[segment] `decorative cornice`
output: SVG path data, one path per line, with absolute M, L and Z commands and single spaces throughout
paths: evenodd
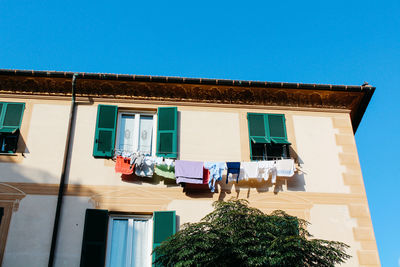
M 201 79 L 123 75 L 95 74 L 79 73 L 76 85 L 76 96 L 124 99 L 169 101 L 182 102 L 212 103 L 246 105 L 304 107 L 344 109 L 351 110 L 354 130 L 356 129 L 374 91 L 375 87 L 365 86 L 344 86 L 308 84 L 298 84 L 223 80 Z M 52 72 L 36 72 L 4 70 L 0 70 L 0 93 L 57 96 L 71 96 L 71 81 L 72 73 Z

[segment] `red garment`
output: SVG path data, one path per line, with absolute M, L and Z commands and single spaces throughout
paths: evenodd
M 132 165 L 131 167 L 130 162 L 130 158 L 126 158 L 121 156 L 117 156 L 115 168 L 115 172 L 124 174 L 129 175 L 133 173 L 134 166 Z
M 194 184 L 186 183 L 185 185 L 185 189 L 192 190 L 200 190 L 200 191 L 209 189 L 208 184 L 210 173 L 208 169 L 205 169 L 203 166 L 203 184 Z
M 211 172 L 207 169 L 203 167 L 203 184 L 208 184 L 210 173 Z

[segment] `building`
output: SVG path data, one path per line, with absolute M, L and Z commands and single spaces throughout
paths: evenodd
M 55 266 L 77 266 L 95 254 L 98 261 L 108 263 L 113 255 L 110 249 L 117 235 L 130 240 L 119 248 L 126 257 L 131 257 L 136 243 L 147 252 L 184 223 L 197 221 L 212 210 L 211 202 L 236 197 L 249 199 L 250 205 L 267 212 L 280 209 L 310 221 L 310 231 L 315 237 L 345 242 L 350 246 L 349 253 L 353 256 L 344 266 L 379 266 L 380 264 L 357 152 L 354 135 L 375 88 L 368 85 L 356 86 L 262 82 L 105 74 L 59 72 L 0 70 L 0 215 L 0 256 L 3 266 L 46 266 L 53 249 Z M 188 161 L 238 161 L 249 162 L 266 154 L 294 158 L 297 172 L 290 178 L 278 177 L 276 182 L 252 180 L 226 183 L 224 177 L 213 194 L 208 190 L 191 190 L 159 178 L 143 178 L 115 173 L 114 149 L 128 146 L 133 150 L 140 150 Z M 125 141 L 130 138 L 121 129 L 129 129 L 136 133 L 140 130 L 142 140 L 135 133 L 128 145 Z M 55 220 L 59 222 L 58 233 L 53 234 Z M 133 231 L 140 231 L 140 240 L 132 236 Z M 152 260 L 148 257 L 143 257 L 141 265 Z M 66 186 L 59 189 L 63 177 Z M 72 86 L 76 95 L 72 100 Z

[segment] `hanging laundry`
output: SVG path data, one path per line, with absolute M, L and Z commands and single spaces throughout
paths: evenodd
M 204 164 L 204 168 L 208 169 L 210 172 L 210 178 L 208 182 L 208 183 L 212 193 L 213 192 L 215 191 L 215 182 L 221 180 L 222 178 L 223 171 L 226 169 L 226 163 L 224 162 L 205 162 Z
M 258 178 L 258 163 L 256 162 L 241 162 L 240 169 L 240 175 L 239 179 L 243 179 L 247 180 L 253 178 Z
M 175 163 L 175 172 L 176 182 L 177 184 L 182 183 L 202 184 L 203 182 L 203 162 L 191 161 L 180 160 L 176 160 Z
M 201 184 L 196 184 L 186 183 L 185 186 L 185 190 L 203 190 L 203 191 L 209 188 L 208 185 L 208 184 L 210 173 L 208 169 L 205 169 L 203 166 L 203 183 Z
M 268 180 L 270 175 L 271 175 L 271 181 L 274 185 L 276 183 L 276 179 L 277 173 L 275 161 L 271 160 L 272 161 L 258 161 L 258 178 L 261 178 L 265 180 L 266 181 Z
M 140 156 L 137 157 L 135 163 L 135 173 L 137 176 L 146 177 L 152 177 L 154 172 L 154 168 L 155 158 L 153 157 L 140 155 Z
M 210 171 L 207 169 L 203 167 L 203 184 L 208 184 L 210 175 Z
M 129 175 L 133 173 L 133 168 L 130 163 L 130 158 L 123 157 L 118 155 L 116 159 L 115 172 L 124 174 Z
M 161 177 L 175 180 L 175 170 L 174 161 L 170 159 L 164 159 L 161 157 L 156 157 L 155 162 L 154 173 Z
M 281 160 L 277 160 L 276 162 L 277 176 L 288 177 L 292 177 L 294 174 L 295 168 L 294 159 L 283 159 Z
M 228 183 L 228 181 L 235 180 L 235 178 L 237 183 L 238 183 L 240 171 L 240 162 L 228 162 L 226 163 L 227 167 L 226 183 Z

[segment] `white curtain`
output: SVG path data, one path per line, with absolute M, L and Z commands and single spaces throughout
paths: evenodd
M 118 149 L 124 151 L 128 152 L 132 152 L 134 149 L 134 141 L 135 117 L 134 115 L 124 114 L 121 117 L 120 128 L 119 132 Z
M 132 239 L 133 248 L 132 253 L 133 251 L 132 263 L 130 266 L 151 266 L 151 243 L 151 239 L 150 232 L 151 234 L 150 224 L 148 220 L 144 221 L 134 221 L 133 228 L 133 241 Z
M 139 136 L 139 144 L 138 151 L 148 154 L 151 154 L 152 137 L 153 123 L 153 116 L 140 115 Z
M 152 230 L 151 220 L 147 219 L 133 218 L 128 219 L 112 219 L 112 225 L 111 242 L 108 255 L 107 266 L 112 267 L 134 267 L 151 266 L 152 259 L 151 255 L 152 249 Z

